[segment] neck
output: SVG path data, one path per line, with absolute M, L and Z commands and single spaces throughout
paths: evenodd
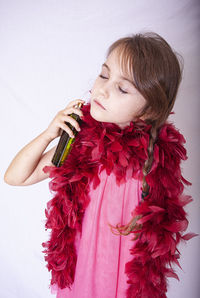
M 116 124 L 120 127 L 119 128 L 123 130 L 124 129 L 128 126 L 130 126 L 130 120 L 129 122 L 121 124 Z

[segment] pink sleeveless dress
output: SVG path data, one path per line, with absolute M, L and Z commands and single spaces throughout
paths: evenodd
M 129 250 L 134 245 L 132 233 L 126 236 L 116 235 L 112 233 L 108 223 L 115 225 L 119 223 L 124 224 L 128 223 L 132 218 L 131 213 L 138 203 L 141 197 L 141 181 L 132 178 L 130 170 L 126 172 L 127 182 L 118 186 L 116 183 L 116 178 L 114 173 L 110 173 L 109 177 L 104 169 L 99 175 L 101 181 L 95 190 L 91 185 L 89 194 L 91 200 L 85 212 L 82 225 L 82 237 L 79 233 L 76 238 L 77 260 L 75 275 L 75 279 L 71 290 L 67 288 L 61 290 L 54 284 L 51 288 L 51 294 L 57 294 L 55 298 L 119 298 L 126 297 L 126 290 L 128 286 L 127 281 L 127 276 L 125 272 L 125 264 L 133 258 Z

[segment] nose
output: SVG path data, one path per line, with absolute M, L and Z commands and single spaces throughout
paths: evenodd
M 108 82 L 104 82 L 103 85 L 102 83 L 100 87 L 99 85 L 99 95 L 103 97 L 104 98 L 108 98 L 109 96 L 109 86 Z

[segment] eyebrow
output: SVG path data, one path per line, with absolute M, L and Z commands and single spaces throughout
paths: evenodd
M 129 82 L 135 87 L 133 81 L 132 81 L 129 79 L 123 76 L 120 76 L 120 78 Z M 110 72 L 110 70 L 109 66 L 105 63 L 103 63 L 102 66 L 105 66 Z

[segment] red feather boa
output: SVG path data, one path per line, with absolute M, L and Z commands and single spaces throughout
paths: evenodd
M 127 168 L 132 168 L 132 177 L 142 180 L 142 168 L 147 156 L 150 126 L 143 121 L 133 122 L 123 130 L 113 123 L 98 122 L 90 116 L 90 103 L 82 107 L 84 116 L 80 131 L 77 136 L 72 149 L 64 164 L 59 168 L 46 166 L 43 172 L 49 172 L 51 180 L 49 184 L 50 190 L 54 193 L 54 197 L 48 203 L 45 211 L 47 219 L 46 224 L 46 229 L 51 229 L 51 235 L 50 240 L 43 244 L 47 267 L 52 275 L 51 284 L 57 283 L 60 288 L 71 287 L 74 277 L 77 258 L 75 246 L 75 238 L 77 230 L 81 231 L 84 212 L 90 201 L 88 193 L 92 181 L 95 189 L 100 182 L 98 175 L 98 169 L 106 169 L 108 176 L 113 171 L 116 176 L 116 183 L 125 183 L 125 176 Z M 171 265 L 175 263 L 180 267 L 178 260 L 180 253 L 176 247 L 181 240 L 187 240 L 196 235 L 192 233 L 183 234 L 189 224 L 183 207 L 192 200 L 190 196 L 183 195 L 184 184 L 191 184 L 181 176 L 180 162 L 187 159 L 186 152 L 184 147 L 185 139 L 175 128 L 172 124 L 166 122 L 159 131 L 158 137 L 154 147 L 154 161 L 151 170 L 146 179 L 150 187 L 148 196 L 138 205 L 132 214 L 143 216 L 136 222 L 141 224 L 138 240 L 130 251 L 134 258 L 126 264 L 125 271 L 128 277 L 127 297 L 141 298 L 148 297 L 166 297 L 167 287 L 167 277 L 173 277 L 178 278 Z

